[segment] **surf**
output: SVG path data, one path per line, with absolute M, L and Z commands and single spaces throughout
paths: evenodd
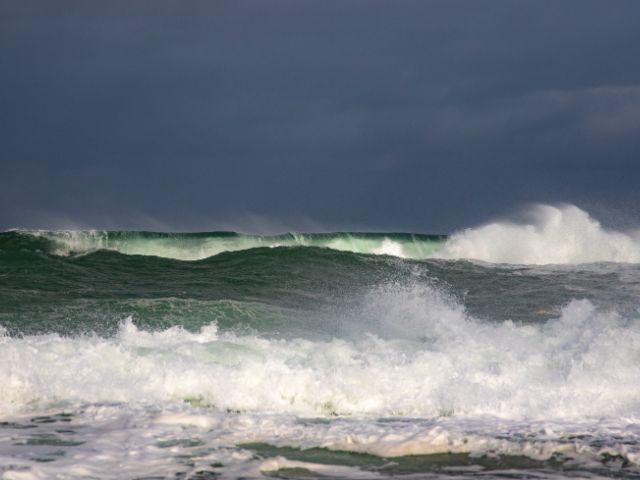
M 385 233 L 260 236 L 231 233 L 77 232 L 10 231 L 0 234 L 0 470 L 1 478 L 100 477 L 248 477 L 320 475 L 373 478 L 410 474 L 434 475 L 507 472 L 539 477 L 612 475 L 631 476 L 640 473 L 640 402 L 637 390 L 640 319 L 638 309 L 640 265 L 634 261 L 635 234 L 605 228 L 585 212 L 569 206 L 545 206 L 524 218 L 497 220 L 445 237 Z
M 494 263 L 525 264 L 579 264 L 601 262 L 636 263 L 640 262 L 640 235 L 636 232 L 625 232 L 602 228 L 601 223 L 584 211 L 573 205 L 534 205 L 524 212 L 528 220 L 524 222 L 517 222 L 510 220 L 499 221 L 453 233 L 433 257 L 448 259 L 456 259 L 465 258 Z
M 611 417 L 635 417 L 640 408 L 634 382 L 640 373 L 635 357 L 640 338 L 640 322 L 637 316 L 624 317 L 616 312 L 602 312 L 587 300 L 575 300 L 566 305 L 558 316 L 540 324 L 492 323 L 473 318 L 455 299 L 429 286 L 404 287 L 389 285 L 372 290 L 360 310 L 342 318 L 335 336 L 327 339 L 281 338 L 219 330 L 214 322 L 192 332 L 178 326 L 152 331 L 139 329 L 130 317 L 123 322 L 114 336 L 106 338 L 89 334 L 62 336 L 53 333 L 15 337 L 0 336 L 0 383 L 6 387 L 0 397 L 0 410 L 6 414 L 32 409 L 36 404 L 45 407 L 63 399 L 70 405 L 107 402 L 185 402 L 218 410 L 286 413 L 317 416 L 481 417 L 487 415 L 508 419 L 542 418 L 560 420 Z
M 243 251 L 258 248 L 302 247 L 321 248 L 370 255 L 383 255 L 416 260 L 432 259 L 469 260 L 496 263 L 537 265 L 552 264 L 571 265 L 602 262 L 640 263 L 640 235 L 635 231 L 621 231 L 604 228 L 599 221 L 575 205 L 539 205 L 532 206 L 516 219 L 498 220 L 446 234 L 389 233 L 288 233 L 277 235 L 255 235 L 232 232 L 167 233 L 155 232 L 85 230 L 81 231 L 58 231 L 16 230 L 0 233 L 0 251 L 21 250 L 42 252 L 58 256 L 77 256 L 99 251 L 112 251 L 127 255 L 153 256 L 184 261 L 198 261 L 227 252 Z

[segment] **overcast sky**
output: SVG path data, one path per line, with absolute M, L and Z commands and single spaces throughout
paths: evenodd
M 80 227 L 207 230 L 236 228 L 245 230 L 322 229 L 445 232 L 483 222 L 527 202 L 570 202 L 610 219 L 640 224 L 640 1 L 540 1 L 372 1 L 124 1 L 0 1 L 0 227 Z

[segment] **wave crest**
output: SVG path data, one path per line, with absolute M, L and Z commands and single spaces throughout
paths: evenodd
M 536 205 L 528 213 L 533 220 L 525 225 L 507 221 L 490 223 L 481 227 L 464 230 L 452 235 L 434 257 L 446 259 L 471 259 L 494 263 L 527 264 L 573 264 L 603 262 L 640 263 L 640 239 L 637 235 L 606 229 L 586 212 L 573 205 L 554 206 L 550 205 Z
M 199 260 L 223 253 L 268 247 L 317 247 L 363 254 L 388 255 L 404 258 L 428 258 L 441 244 L 447 236 L 403 233 L 352 233 L 348 232 L 326 233 L 291 233 L 267 236 L 243 234 L 232 232 L 172 233 L 123 231 L 100 231 L 96 230 L 76 231 L 19 231 L 0 233 L 0 250 L 13 249 L 40 251 L 59 256 L 81 255 L 102 250 L 114 251 L 127 255 L 140 255 L 162 257 L 188 261 Z
M 386 255 L 409 259 L 424 259 L 475 260 L 493 263 L 528 264 L 576 264 L 600 262 L 640 263 L 640 234 L 606 229 L 585 211 L 573 205 L 536 205 L 527 212 L 530 222 L 498 221 L 460 231 L 449 236 L 403 233 L 291 233 L 267 236 L 243 234 L 231 232 L 189 233 L 171 233 L 120 231 L 15 231 L 0 233 L 0 250 L 33 251 L 62 256 L 80 255 L 102 250 L 114 251 L 127 255 L 140 255 L 162 257 L 188 261 L 199 260 L 223 253 L 265 247 L 317 247 L 360 254 Z

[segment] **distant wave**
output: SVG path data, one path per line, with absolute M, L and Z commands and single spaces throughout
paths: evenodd
M 490 223 L 480 227 L 469 229 L 453 234 L 436 253 L 435 258 L 456 259 L 464 258 L 496 263 L 527 264 L 573 264 L 603 262 L 640 263 L 640 235 L 606 229 L 586 212 L 573 205 L 536 205 L 527 212 L 532 221 L 523 225 L 508 221 Z
M 85 254 L 101 250 L 115 251 L 128 255 L 146 255 L 191 261 L 204 259 L 225 252 L 237 251 L 263 247 L 318 247 L 364 254 L 378 254 L 417 259 L 430 257 L 445 241 L 447 236 L 399 233 L 319 233 L 315 234 L 297 233 L 264 236 L 243 234 L 232 232 L 172 233 L 124 231 L 101 231 L 97 230 L 71 231 L 17 230 L 0 234 L 0 248 L 17 248 L 25 250 L 39 250 L 50 254 L 64 256 Z
M 190 261 L 203 259 L 225 252 L 245 250 L 262 247 L 318 247 L 364 254 L 387 255 L 411 259 L 425 259 L 432 258 L 456 260 L 465 259 L 496 263 L 525 264 L 573 264 L 603 262 L 640 263 L 640 235 L 606 229 L 586 212 L 573 205 L 536 205 L 528 211 L 529 222 L 497 221 L 457 232 L 449 236 L 402 233 L 291 233 L 265 236 L 243 234 L 232 232 L 190 233 L 170 233 L 90 230 L 78 231 L 16 230 L 0 234 L 0 249 L 15 248 L 40 251 L 61 256 L 80 255 L 101 250 L 116 251 L 123 254 L 155 256 Z

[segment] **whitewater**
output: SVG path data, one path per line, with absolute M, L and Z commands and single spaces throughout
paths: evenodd
M 636 232 L 608 230 L 586 212 L 573 205 L 537 205 L 516 219 L 500 220 L 447 235 L 396 233 L 294 233 L 266 236 L 228 232 L 190 233 L 13 230 L 0 233 L 0 479 L 96 478 L 567 478 L 640 478 L 640 238 Z

